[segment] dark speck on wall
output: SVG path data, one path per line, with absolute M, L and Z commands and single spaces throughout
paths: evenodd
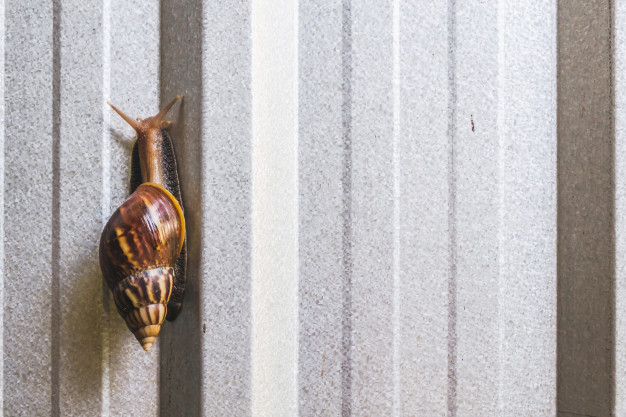
M 470 115 L 471 126 L 472 132 L 475 132 L 475 125 L 473 119 L 473 115 Z
M 203 333 L 206 333 L 206 324 L 203 324 Z

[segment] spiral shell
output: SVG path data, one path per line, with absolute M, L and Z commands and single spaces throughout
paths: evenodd
M 176 199 L 162 186 L 152 183 L 143 183 L 135 191 L 111 216 L 101 235 L 99 257 L 104 278 L 112 292 L 118 312 L 124 319 L 128 327 L 146 351 L 151 347 L 167 314 L 167 304 L 171 296 L 174 283 L 174 268 L 185 239 L 185 221 L 181 208 Z

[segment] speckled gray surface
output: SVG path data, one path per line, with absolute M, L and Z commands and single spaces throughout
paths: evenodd
M 201 416 L 202 371 L 201 344 L 202 331 L 200 302 L 201 272 L 198 266 L 202 251 L 201 231 L 202 219 L 202 163 L 201 154 L 204 150 L 202 139 L 202 58 L 201 45 L 202 27 L 201 2 L 162 2 L 161 7 L 161 97 L 163 102 L 179 93 L 184 98 L 171 115 L 174 124 L 171 132 L 178 162 L 185 211 L 188 246 L 188 264 L 187 288 L 182 312 L 175 322 L 163 328 L 160 337 L 161 352 L 159 386 L 159 398 L 161 415 L 171 415 L 182 414 L 192 416 Z
M 4 237 L 4 315 L 3 319 L 4 359 L 4 415 L 50 415 L 52 402 L 51 371 L 51 326 L 53 322 L 51 315 L 52 304 L 59 302 L 51 298 L 52 276 L 52 159 L 53 136 L 52 119 L 53 105 L 52 87 L 53 69 L 52 6 L 43 2 L 13 3 L 5 5 L 5 118 Z M 58 315 L 53 319 L 58 323 Z
M 391 3 L 372 2 L 352 3 L 348 22 L 351 26 L 350 61 L 345 64 L 350 66 L 349 130 L 348 135 L 350 158 L 344 161 L 349 188 L 345 210 L 349 210 L 348 245 L 349 264 L 346 272 L 350 274 L 349 296 L 350 314 L 350 351 L 348 357 L 350 369 L 350 389 L 349 408 L 355 415 L 390 415 L 393 409 L 394 371 L 393 339 L 394 325 L 394 176 L 393 153 L 394 147 L 393 64 L 393 16 Z
M 301 8 L 300 84 L 300 410 L 303 415 L 347 412 L 359 415 L 543 415 L 556 413 L 556 5 L 549 2 L 530 12 L 511 3 L 477 2 L 431 5 L 398 4 L 394 23 L 394 4 L 311 3 Z
M 298 163 L 298 64 L 298 11 L 296 2 L 264 3 L 253 2 L 252 13 L 252 197 L 252 322 L 252 409 L 254 415 L 290 416 L 297 415 L 298 323 Z
M 300 254 L 299 277 L 299 383 L 299 415 L 341 415 L 346 380 L 342 369 L 346 358 L 343 340 L 345 331 L 343 322 L 344 290 L 347 286 L 344 259 L 344 196 L 345 188 L 342 182 L 346 154 L 342 113 L 344 77 L 342 66 L 343 49 L 342 34 L 344 12 L 341 1 L 321 1 L 302 3 L 299 13 L 299 206 L 299 250 Z
M 184 415 L 245 416 L 251 413 L 251 146 L 251 62 L 250 1 L 232 3 L 229 8 L 217 2 L 181 2 L 163 2 L 162 7 L 161 85 L 163 101 L 169 96 L 181 93 L 185 97 L 177 117 L 173 135 L 176 141 L 187 222 L 190 266 L 185 304 L 181 316 L 163 332 L 162 340 L 160 404 L 162 415 Z
M 235 416 L 392 415 L 397 416 L 554 415 L 556 411 L 556 185 L 556 1 L 533 2 L 532 6 L 510 1 L 391 2 L 336 0 L 278 4 L 246 1 L 224 5 L 206 1 L 161 2 L 107 0 L 98 8 L 72 0 L 60 0 L 53 5 L 4 3 L 4 136 L 4 213 L 3 406 L 5 415 L 138 415 Z M 132 130 L 103 104 L 108 99 L 133 117 L 149 115 L 178 93 L 185 97 L 170 115 L 180 169 L 190 251 L 188 291 L 181 317 L 164 327 L 155 347 L 146 355 L 126 329 L 100 279 L 96 247 L 102 225 L 127 194 Z M 264 26 L 253 36 L 253 19 Z
M 499 214 L 499 274 L 498 317 L 499 333 L 498 416 L 523 416 L 554 415 L 556 411 L 556 364 L 557 244 L 557 169 L 556 165 L 557 143 L 556 41 L 557 13 L 555 2 L 544 2 L 533 7 L 519 7 L 515 1 L 503 3 L 499 16 L 499 31 L 506 29 L 500 36 L 499 115 L 499 173 L 500 177 Z
M 396 390 L 399 415 L 447 416 L 449 392 L 449 321 L 450 247 L 449 220 L 450 174 L 449 169 L 451 142 L 448 136 L 450 120 L 448 109 L 450 104 L 449 67 L 449 27 L 448 4 L 444 2 L 426 7 L 426 2 L 419 2 L 413 5 L 403 5 L 399 16 L 398 121 L 396 194 L 402 196 L 397 205 L 398 217 L 398 253 L 396 287 L 397 330 L 397 359 L 399 363 Z
M 559 2 L 558 16 L 560 29 L 558 44 L 559 83 L 558 122 L 559 147 L 558 162 L 559 179 L 558 236 L 558 404 L 559 411 L 587 415 L 612 415 L 616 390 L 613 381 L 616 376 L 614 366 L 614 306 L 615 300 L 614 261 L 620 254 L 615 252 L 614 217 L 615 210 L 613 165 L 615 146 L 613 133 L 612 104 L 612 2 L 599 0 L 590 2 Z
M 615 351 L 615 415 L 626 415 L 626 255 L 626 113 L 626 4 L 622 2 L 616 2 L 614 10 L 615 34 L 614 41 L 615 65 L 614 69 L 615 107 L 614 113 L 615 123 L 615 250 Z
M 450 279 L 451 284 L 453 312 L 450 316 L 450 324 L 454 329 L 450 355 L 452 376 L 455 380 L 449 406 L 459 415 L 495 415 L 498 409 L 499 331 L 498 303 L 499 283 L 498 225 L 500 180 L 499 175 L 498 86 L 498 10 L 496 1 L 457 2 L 451 13 L 451 30 L 453 34 L 451 101 L 453 108 L 451 117 L 452 143 L 450 200 L 451 217 L 450 221 L 452 270 Z
M 134 132 L 117 119 L 108 117 L 105 101 L 112 100 L 130 114 L 156 112 L 158 105 L 158 8 L 141 6 L 138 2 L 113 2 L 100 9 L 79 2 L 63 1 L 45 7 L 6 4 L 6 56 L 5 107 L 10 115 L 4 130 L 10 144 L 6 146 L 5 205 L 7 231 L 5 243 L 5 328 L 4 415 L 155 415 L 157 411 L 158 348 L 147 355 L 138 345 L 113 307 L 108 288 L 103 288 L 97 257 L 97 244 L 103 223 L 128 193 L 128 165 Z M 29 326 L 22 331 L 22 321 Z
M 96 416 L 102 413 L 101 399 L 103 366 L 108 366 L 103 361 L 102 337 L 105 327 L 102 304 L 103 289 L 98 263 L 98 240 L 102 225 L 103 163 L 102 154 L 103 130 L 108 128 L 103 125 L 103 62 L 102 9 L 88 7 L 79 1 L 62 1 L 58 12 L 59 44 L 56 72 L 58 91 L 52 91 L 59 97 L 53 97 L 58 110 L 58 144 L 53 157 L 53 176 L 52 203 L 58 207 L 56 213 L 53 205 L 53 280 L 58 280 L 58 284 L 53 284 L 52 331 L 52 415 L 73 415 Z

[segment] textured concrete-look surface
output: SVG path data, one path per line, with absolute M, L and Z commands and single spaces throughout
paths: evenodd
M 343 61 L 349 57 L 343 35 L 347 23 L 347 11 L 341 1 L 320 1 L 301 3 L 299 10 L 299 109 L 298 167 L 299 181 L 299 310 L 298 395 L 300 415 L 341 415 L 347 388 L 346 352 L 343 339 L 348 340 L 344 324 L 344 305 L 348 281 L 345 271 L 344 248 L 348 238 L 344 233 L 346 214 L 343 209 L 347 187 L 343 180 L 348 149 L 344 142 L 348 123 L 342 113 L 343 103 L 350 93 L 344 90 L 348 85 L 344 80 Z
M 297 414 L 298 268 L 298 187 L 297 162 L 298 148 L 297 67 L 298 23 L 297 3 L 290 1 L 252 2 L 252 134 L 252 286 L 252 415 L 257 416 L 292 416 Z
M 101 228 L 111 212 L 128 194 L 128 168 L 133 132 L 118 119 L 111 119 L 105 101 L 112 100 L 130 114 L 144 115 L 157 110 L 158 30 L 158 8 L 140 7 L 137 2 L 105 3 L 101 9 L 73 1 L 61 1 L 48 6 L 4 4 L 7 48 L 4 88 L 9 93 L 3 102 L 10 115 L 5 121 L 4 134 L 14 144 L 5 148 L 5 212 L 12 212 L 5 223 L 10 226 L 5 237 L 6 278 L 5 295 L 4 358 L 4 410 L 6 415 L 86 415 L 157 414 L 158 349 L 147 355 L 136 346 L 136 342 L 119 317 L 102 282 L 98 265 L 97 246 Z
M 499 294 L 498 298 L 499 388 L 498 393 L 499 415 L 554 415 L 556 406 L 555 395 L 556 365 L 558 360 L 555 349 L 556 313 L 556 230 L 557 194 L 555 183 L 557 168 L 556 138 L 557 134 L 557 95 L 555 90 L 557 73 L 554 63 L 557 58 L 556 31 L 556 4 L 552 2 L 541 2 L 530 8 L 520 8 L 515 0 L 503 3 L 499 15 L 500 56 L 499 81 L 499 171 L 500 179 L 499 202 Z
M 188 287 L 183 311 L 177 321 L 165 329 L 161 339 L 160 396 L 160 415 L 214 416 L 251 415 L 251 210 L 252 206 L 251 155 L 252 137 L 251 106 L 251 5 L 249 1 L 233 3 L 228 7 L 218 2 L 170 1 L 161 3 L 161 103 L 178 93 L 185 96 L 176 118 L 173 132 L 176 142 L 189 240 L 189 264 Z
M 4 126 L 5 149 L 4 204 L 4 259 L 3 364 L 3 393 L 4 415 L 51 415 L 53 390 L 58 393 L 58 375 L 55 375 L 56 387 L 52 386 L 52 375 L 59 372 L 58 366 L 53 366 L 52 353 L 52 331 L 53 323 L 58 330 L 60 317 L 51 313 L 59 310 L 58 290 L 53 293 L 52 231 L 53 217 L 52 195 L 53 185 L 53 143 L 59 143 L 53 139 L 53 10 L 50 3 L 42 2 L 4 4 Z
M 610 415 L 615 393 L 616 416 L 624 412 L 622 348 L 615 360 L 606 340 L 622 326 L 620 289 L 617 285 L 615 324 L 610 317 L 611 297 L 611 160 L 610 10 L 607 2 L 593 2 L 589 13 L 577 2 L 561 3 L 557 28 L 557 1 L 470 0 L 438 2 L 322 0 L 300 1 L 245 0 L 241 2 L 104 0 L 96 7 L 73 0 L 57 0 L 51 5 L 0 1 L 0 82 L 2 234 L 2 407 L 5 415 L 286 416 L 554 416 L 558 410 L 577 414 Z M 148 117 L 178 93 L 185 97 L 170 113 L 187 219 L 189 274 L 184 310 L 174 323 L 166 323 L 152 351 L 145 354 L 119 317 L 98 269 L 97 245 L 103 223 L 127 195 L 133 130 L 106 106 L 107 99 L 132 117 Z M 617 179 L 616 246 L 620 244 L 621 182 Z M 557 114 L 559 133 L 559 237 L 557 233 Z M 618 46 L 622 35 L 624 10 L 616 9 Z M 622 171 L 617 140 L 616 179 Z M 561 311 L 557 351 L 557 298 Z M 597 90 L 584 81 L 597 74 Z M 557 295 L 557 237 L 560 275 Z M 579 175 L 577 163 L 591 169 Z M 557 69 L 561 90 L 557 107 Z M 616 115 L 616 134 L 623 130 Z
M 413 4 L 405 2 L 395 7 L 396 53 L 395 85 L 396 89 L 394 126 L 396 130 L 395 173 L 395 198 L 402 196 L 396 203 L 395 235 L 396 255 L 395 293 L 396 359 L 396 384 L 394 402 L 399 415 L 415 414 L 420 415 L 445 416 L 449 407 L 453 405 L 452 364 L 450 347 L 454 329 L 450 324 L 450 315 L 454 310 L 449 310 L 451 261 L 449 225 L 451 139 L 450 133 L 451 77 L 451 22 L 448 3 L 441 2 L 435 7 L 424 1 Z
M 450 115 L 451 121 L 450 202 L 450 223 L 451 267 L 450 284 L 452 313 L 450 317 L 451 332 L 449 366 L 454 383 L 449 401 L 450 407 L 460 415 L 496 415 L 499 407 L 499 373 L 500 369 L 499 316 L 500 244 L 499 240 L 501 207 L 499 196 L 502 179 L 499 172 L 500 132 L 498 128 L 499 97 L 499 38 L 498 27 L 498 1 L 460 1 L 449 11 L 451 20 L 452 71 Z
M 558 239 L 558 409 L 565 417 L 570 413 L 605 416 L 612 412 L 614 399 L 614 303 L 614 260 L 619 253 L 614 250 L 614 179 L 613 164 L 615 144 L 613 132 L 611 31 L 612 25 L 611 1 L 603 0 L 590 2 L 576 1 L 559 3 L 559 79 L 558 128 L 559 142 L 558 165 L 559 178 Z
M 90 7 L 75 1 L 63 1 L 55 7 L 56 43 L 53 78 L 53 127 L 53 185 L 52 202 L 53 206 L 52 289 L 53 304 L 52 311 L 52 415 L 101 415 L 102 375 L 106 373 L 102 346 L 106 323 L 103 319 L 103 287 L 98 278 L 100 274 L 97 259 L 98 234 L 102 226 L 103 162 L 102 154 L 104 134 L 103 116 L 104 52 L 103 47 L 105 24 L 95 28 L 92 22 L 103 21 L 103 10 Z
M 626 4 L 617 1 L 613 12 L 614 32 L 614 100 L 615 158 L 615 285 L 615 334 L 614 338 L 615 362 L 614 380 L 615 388 L 615 415 L 626 415 L 626 252 L 626 92 Z
M 534 9 L 518 9 L 514 3 L 478 2 L 412 5 L 405 3 L 308 3 L 300 9 L 300 305 L 300 410 L 303 416 L 324 413 L 351 415 L 555 415 L 556 399 L 556 3 L 538 3 Z

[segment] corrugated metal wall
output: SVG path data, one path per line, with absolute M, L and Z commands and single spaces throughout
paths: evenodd
M 0 202 L 2 325 L 0 373 L 3 415 L 290 416 L 515 416 L 626 415 L 626 318 L 625 218 L 626 4 L 604 0 L 536 0 L 360 1 L 342 0 L 217 2 L 205 0 L 161 1 L 0 0 L 0 176 Z M 182 183 L 191 256 L 185 310 L 176 322 L 166 324 L 152 352 L 145 353 L 123 323 L 101 278 L 96 250 L 102 226 L 127 195 L 133 131 L 104 104 L 109 100 L 133 116 L 149 116 L 178 93 L 186 98 L 171 114 Z

